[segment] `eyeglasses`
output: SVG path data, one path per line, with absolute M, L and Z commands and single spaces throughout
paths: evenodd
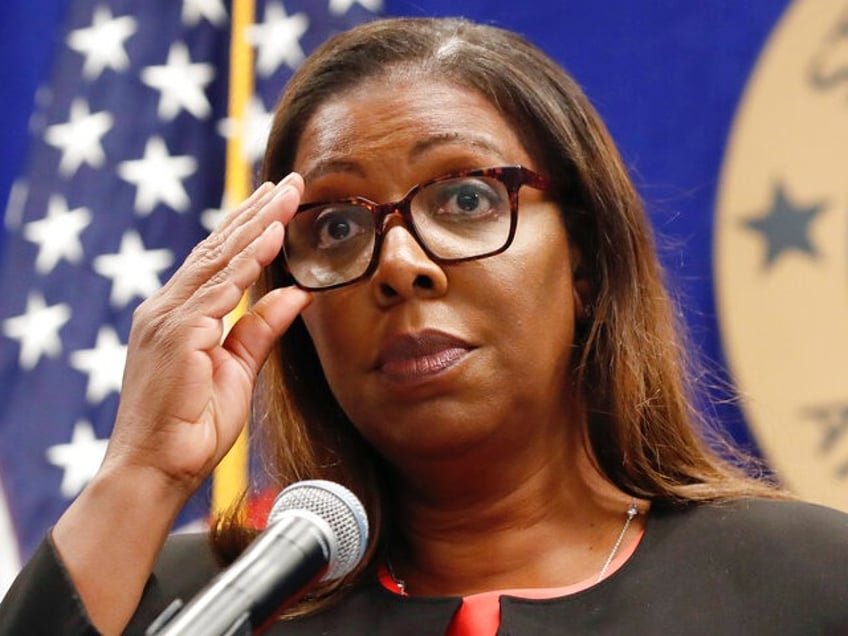
M 521 166 L 510 166 L 470 170 L 445 175 L 416 185 L 400 201 L 381 204 L 359 197 L 301 204 L 287 226 L 283 250 L 286 269 L 299 287 L 309 290 L 327 290 L 351 284 L 369 276 L 376 267 L 385 231 L 385 218 L 398 211 L 407 228 L 431 260 L 440 263 L 453 263 L 484 258 L 506 251 L 514 238 L 517 222 L 519 188 L 524 185 L 544 191 L 551 187 L 547 178 Z

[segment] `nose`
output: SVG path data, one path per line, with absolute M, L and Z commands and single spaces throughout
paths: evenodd
M 435 298 L 445 294 L 448 286 L 447 277 L 441 266 L 430 259 L 399 217 L 392 216 L 386 220 L 387 226 L 380 252 L 377 267 L 371 279 L 372 288 L 378 303 L 382 306 L 389 306 L 396 303 L 415 298 Z

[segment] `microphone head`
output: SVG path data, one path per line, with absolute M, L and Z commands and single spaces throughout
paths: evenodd
M 353 571 L 364 555 L 368 538 L 368 521 L 364 508 L 359 500 L 351 491 L 337 483 L 324 480 L 305 480 L 293 484 L 283 489 L 277 497 L 268 516 L 268 527 L 277 521 L 285 512 L 308 511 L 326 522 L 333 534 L 330 544 L 334 547 L 327 572 L 321 580 L 329 581 L 341 578 Z

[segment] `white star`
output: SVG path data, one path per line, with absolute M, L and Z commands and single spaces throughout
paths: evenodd
M 204 92 L 204 88 L 215 78 L 215 70 L 213 64 L 201 63 L 192 64 L 185 43 L 175 42 L 170 47 L 166 64 L 146 67 L 141 72 L 141 78 L 144 83 L 161 92 L 157 116 L 166 121 L 174 120 L 182 108 L 199 119 L 206 119 L 211 112 L 211 106 Z
M 94 13 L 91 27 L 75 30 L 69 33 L 67 41 L 69 47 L 85 56 L 82 74 L 88 80 L 96 79 L 107 66 L 116 71 L 126 70 L 130 66 L 130 61 L 124 48 L 125 40 L 135 33 L 138 27 L 135 19 L 130 16 L 114 18 L 109 8 L 105 6 L 97 6 Z
M 95 347 L 91 349 L 74 351 L 69 357 L 70 365 L 77 370 L 88 375 L 88 381 L 86 391 L 86 398 L 89 403 L 96 404 L 100 402 L 112 392 L 120 393 L 123 371 L 126 359 L 127 345 L 122 345 L 114 329 L 110 326 L 104 325 L 98 331 Z
M 217 27 L 223 26 L 227 19 L 227 14 L 222 0 L 183 0 L 182 13 L 181 19 L 183 24 L 189 26 L 195 26 L 204 18 Z
M 255 163 L 263 157 L 273 119 L 273 112 L 267 111 L 261 98 L 254 94 L 249 101 L 247 105 L 241 121 L 231 118 L 226 118 L 220 121 L 218 127 L 219 134 L 228 139 L 240 134 L 242 143 L 242 156 L 248 163 Z
M 145 216 L 151 212 L 157 203 L 162 202 L 179 212 L 187 211 L 190 201 L 181 180 L 193 174 L 197 169 L 197 160 L 189 155 L 171 157 L 164 141 L 159 135 L 148 139 L 142 159 L 122 162 L 116 167 L 120 177 L 136 186 L 135 211 L 139 214 Z
M 146 250 L 138 233 L 134 230 L 127 230 L 123 235 L 118 253 L 98 256 L 93 262 L 93 267 L 98 274 L 113 279 L 110 302 L 115 309 L 125 308 L 135 297 L 146 298 L 161 287 L 158 274 L 169 267 L 173 262 L 173 254 L 168 249 Z
M 346 14 L 349 9 L 355 4 L 359 4 L 366 9 L 374 13 L 379 13 L 383 8 L 382 0 L 330 0 L 329 5 L 329 12 L 335 15 L 341 15 Z
M 58 332 L 72 316 L 70 306 L 66 304 L 59 304 L 48 307 L 43 296 L 37 292 L 31 292 L 28 297 L 26 310 L 24 314 L 6 319 L 3 323 L 3 332 L 7 337 L 19 340 L 21 346 L 18 364 L 25 370 L 30 370 L 35 367 L 43 354 L 53 359 L 61 353 L 62 345 Z
M 75 98 L 71 105 L 69 122 L 48 127 L 45 134 L 45 140 L 51 145 L 61 149 L 62 155 L 58 171 L 64 176 L 72 176 L 83 162 L 94 168 L 102 167 L 105 157 L 100 138 L 112 127 L 114 119 L 110 113 L 103 111 L 91 115 L 87 102 L 81 98 Z
M 306 58 L 298 39 L 308 30 L 309 22 L 307 15 L 301 12 L 291 16 L 287 15 L 284 7 L 278 2 L 270 2 L 266 5 L 265 14 L 265 21 L 261 24 L 255 24 L 247 28 L 246 35 L 248 42 L 258 49 L 257 68 L 261 76 L 268 77 L 272 75 L 283 61 L 291 68 L 294 69 Z
M 95 475 L 104 458 L 108 441 L 107 439 L 97 439 L 92 426 L 88 421 L 78 420 L 74 426 L 70 443 L 55 445 L 47 448 L 46 453 L 47 458 L 50 463 L 64 470 L 60 489 L 63 496 L 69 499 L 75 497 Z
M 65 199 L 60 195 L 51 195 L 48 204 L 48 210 L 46 218 L 25 224 L 22 233 L 26 239 L 39 245 L 39 250 L 35 265 L 36 271 L 40 274 L 49 274 L 63 257 L 70 263 L 79 263 L 83 256 L 83 250 L 79 235 L 91 222 L 93 214 L 86 208 L 82 207 L 69 211 Z

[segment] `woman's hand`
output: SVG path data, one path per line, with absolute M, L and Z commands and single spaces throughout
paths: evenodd
M 284 226 L 296 208 L 304 186 L 300 176 L 292 174 L 275 187 L 265 183 L 192 251 L 180 268 L 162 289 L 142 303 L 136 310 L 128 344 L 128 355 L 117 421 L 107 453 L 106 464 L 149 468 L 157 471 L 187 498 L 231 447 L 247 419 L 256 376 L 276 340 L 309 301 L 311 295 L 296 288 L 276 289 L 260 299 L 236 324 L 223 341 L 223 318 L 237 306 L 243 294 L 278 253 L 283 242 Z
M 243 315 L 225 338 L 223 320 L 281 249 L 285 223 L 293 216 L 304 188 L 300 175 L 292 174 L 276 186 L 265 183 L 195 249 L 165 286 L 136 309 L 131 331 L 118 416 L 103 465 L 97 475 L 59 520 L 51 536 L 95 626 L 104 634 L 121 633 L 132 615 L 160 550 L 182 505 L 230 448 L 247 420 L 256 376 L 274 343 L 310 300 L 310 294 L 295 288 L 271 290 Z

